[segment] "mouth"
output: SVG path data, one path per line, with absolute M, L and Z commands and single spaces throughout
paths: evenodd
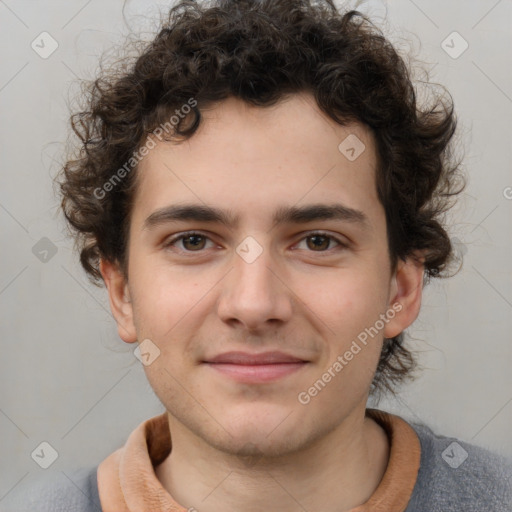
M 253 354 L 241 352 L 228 352 L 202 362 L 206 365 L 222 375 L 239 382 L 256 384 L 274 381 L 285 377 L 295 373 L 306 366 L 309 362 L 294 356 L 280 352 L 269 352 L 257 354 Z

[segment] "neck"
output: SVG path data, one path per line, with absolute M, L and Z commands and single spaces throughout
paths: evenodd
M 219 451 L 196 436 L 191 435 L 190 431 L 168 414 L 170 429 L 172 433 L 172 449 L 170 454 L 155 470 L 156 476 L 169 493 L 183 507 L 204 512 L 215 512 L 221 510 L 228 512 L 243 511 L 278 510 L 285 512 L 320 509 L 325 512 L 337 512 L 348 511 L 366 502 L 378 486 L 385 472 L 389 457 L 389 445 L 386 433 L 373 419 L 364 416 L 364 408 L 359 408 L 351 413 L 342 424 L 321 439 L 301 450 L 278 458 L 260 458 L 249 463 L 239 457 Z

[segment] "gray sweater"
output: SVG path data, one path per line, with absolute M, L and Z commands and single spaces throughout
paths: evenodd
M 512 460 L 506 459 L 483 448 L 456 439 L 434 434 L 429 427 L 418 424 L 411 424 L 419 437 L 421 445 L 421 462 L 417 480 L 406 512 L 512 512 Z M 32 488 L 10 493 L 0 504 L 0 512 L 101 512 L 96 476 L 96 467 L 44 475 Z

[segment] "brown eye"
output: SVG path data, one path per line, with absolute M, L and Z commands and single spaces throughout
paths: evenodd
M 171 238 L 164 244 L 164 248 L 184 253 L 189 252 L 200 252 L 205 248 L 208 241 L 212 243 L 208 237 L 200 233 L 188 232 Z
M 199 249 L 203 249 L 205 244 L 205 237 L 198 235 L 189 235 L 182 238 L 183 243 L 183 247 L 187 250 L 191 250 L 193 251 Z
M 311 241 L 311 243 L 308 242 L 308 247 L 314 250 L 318 249 L 320 250 L 324 250 L 328 248 L 330 243 L 330 238 L 325 236 L 319 235 L 315 235 L 307 237 L 308 241 Z
M 329 253 L 336 249 L 341 249 L 349 247 L 337 238 L 333 236 L 326 233 L 319 232 L 317 233 L 313 233 L 303 238 L 299 244 L 299 245 L 305 241 L 306 250 L 316 252 L 322 253 L 324 252 Z

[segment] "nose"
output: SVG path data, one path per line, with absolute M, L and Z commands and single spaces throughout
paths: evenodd
M 246 258 L 242 252 L 234 254 L 233 262 L 234 268 L 221 283 L 223 287 L 218 304 L 218 315 L 225 322 L 234 326 L 238 324 L 251 331 L 257 331 L 284 323 L 291 319 L 293 306 L 293 293 L 288 285 L 283 271 L 280 272 L 269 249 L 265 247 L 256 259 Z

